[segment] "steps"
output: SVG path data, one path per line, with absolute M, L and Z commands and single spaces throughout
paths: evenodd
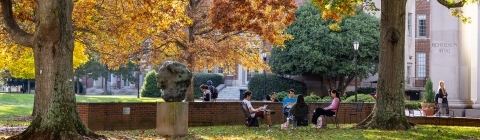
M 247 86 L 226 86 L 226 87 L 219 91 L 219 94 L 217 99 L 222 100 L 240 100 L 240 89 L 247 89 Z

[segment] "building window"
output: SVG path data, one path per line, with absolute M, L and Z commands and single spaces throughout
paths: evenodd
M 412 27 L 411 28 L 412 24 L 412 13 L 408 13 L 407 25 L 408 31 L 409 32 L 407 32 L 409 37 L 411 37 Z
M 411 75 L 411 66 L 407 66 L 407 77 L 406 75 L 407 79 L 406 77 L 407 81 L 407 84 L 411 84 L 411 79 L 410 81 L 411 77 L 410 79 Z
M 129 82 L 126 78 L 124 81 L 123 79 L 124 85 L 125 86 L 129 86 Z
M 426 15 L 424 14 L 419 14 L 417 18 L 418 22 L 418 36 L 416 37 L 426 37 L 426 32 L 427 34 L 426 27 Z
M 251 78 L 256 75 L 260 73 L 256 70 L 252 71 L 250 70 L 248 71 L 247 72 L 247 81 L 250 81 Z
M 416 69 L 417 69 L 416 73 L 416 77 L 426 77 L 426 53 L 424 52 L 421 52 L 417 53 L 417 59 L 416 66 L 417 64 Z
M 217 67 L 217 73 L 223 73 L 224 70 L 223 69 L 225 68 L 221 67 Z

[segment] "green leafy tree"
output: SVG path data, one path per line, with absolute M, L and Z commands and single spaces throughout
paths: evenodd
M 161 97 L 161 92 L 159 88 L 157 86 L 156 75 L 158 74 L 154 71 L 150 71 L 146 76 L 140 93 L 142 97 Z
M 297 20 L 285 30 L 295 38 L 286 42 L 286 48 L 273 48 L 269 63 L 273 72 L 282 75 L 298 75 L 318 77 L 329 90 L 334 89 L 344 92 L 348 84 L 354 79 L 355 71 L 353 41 L 357 40 L 362 43 L 358 52 L 358 77 L 364 78 L 377 72 L 378 56 L 379 24 L 379 19 L 375 17 L 358 10 L 358 14 L 354 16 L 345 18 L 339 25 L 342 29 L 338 31 L 329 30 L 329 25 L 334 21 L 322 19 L 321 14 L 316 7 L 308 3 L 298 9 L 296 13 Z
M 357 125 L 357 128 L 373 128 L 393 130 L 404 130 L 412 128 L 406 119 L 405 110 L 404 92 L 405 56 L 405 17 L 407 0 L 381 0 L 381 17 L 379 55 L 377 97 L 377 102 L 372 112 L 367 118 Z M 353 9 L 361 5 L 365 10 L 378 10 L 373 0 L 312 0 L 315 6 L 324 11 L 322 17 L 326 19 L 332 19 L 337 21 L 341 21 L 343 16 L 348 15 L 355 14 Z M 470 4 L 478 2 L 478 0 L 461 0 L 457 1 L 451 0 L 437 0 L 438 3 L 450 9 L 453 15 L 460 18 L 464 22 L 470 22 L 469 18 L 462 15 L 461 8 L 466 4 Z M 335 26 L 330 29 L 336 29 Z

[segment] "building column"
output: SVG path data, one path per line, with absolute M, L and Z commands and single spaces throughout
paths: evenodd
M 461 9 L 464 11 L 464 15 L 471 18 L 473 24 L 463 23 L 460 19 L 459 22 L 459 57 L 459 73 L 458 78 L 459 88 L 457 93 L 449 94 L 449 104 L 450 108 L 471 108 L 473 103 L 471 100 L 471 93 L 477 93 L 477 85 L 478 68 L 477 70 L 478 64 L 478 48 L 477 50 L 478 45 L 477 41 L 478 37 L 478 23 L 478 7 L 475 5 L 467 5 Z M 452 91 L 448 92 L 446 93 L 452 93 Z
M 480 55 L 480 49 L 477 47 L 480 47 L 480 40 L 478 40 L 480 31 L 479 24 L 480 14 L 477 12 L 480 12 L 479 8 L 475 6 L 477 15 L 474 17 L 472 17 L 472 23 L 470 24 L 474 24 L 476 27 L 475 41 L 471 41 L 476 43 L 475 46 L 472 46 L 474 49 L 472 56 L 472 61 L 476 61 L 474 62 L 472 62 L 472 88 L 470 96 L 471 94 L 472 99 L 476 99 L 476 101 L 473 105 L 472 107 L 476 109 L 480 109 L 480 92 L 478 88 L 480 85 L 480 68 L 479 70 L 480 62 L 480 57 L 477 55 Z

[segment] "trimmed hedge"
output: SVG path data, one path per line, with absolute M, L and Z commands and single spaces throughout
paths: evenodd
M 371 102 L 376 102 L 376 100 L 369 94 L 357 94 L 357 99 L 358 101 Z M 347 103 L 354 103 L 355 101 L 355 96 L 351 96 L 349 97 L 345 98 L 347 99 L 342 100 L 342 102 Z
M 210 80 L 211 80 L 214 86 L 216 87 L 222 83 L 223 81 L 223 76 L 219 75 L 220 74 L 204 73 L 195 73 L 194 76 L 194 98 L 197 99 L 203 95 L 202 91 L 200 89 L 200 85 L 205 84 L 207 84 L 207 81 Z
M 319 98 L 321 97 L 314 95 L 316 94 L 312 94 L 310 95 L 305 97 L 305 101 L 313 103 L 314 102 L 318 102 L 322 103 L 331 102 L 332 98 L 331 96 L 326 96 L 322 98 Z M 371 95 L 367 94 L 359 94 L 358 93 L 357 98 L 358 101 L 363 100 L 365 102 L 376 102 L 376 101 Z M 355 101 L 355 97 L 353 96 L 351 96 L 347 98 L 341 97 L 341 102 L 344 103 L 354 103 Z
M 264 90 L 264 86 L 266 91 L 265 94 L 268 95 L 272 92 L 277 92 L 277 94 L 283 91 L 288 93 L 289 89 L 294 89 L 296 95 L 300 95 L 301 94 L 305 96 L 306 94 L 306 85 L 305 83 L 290 79 L 279 76 L 268 74 L 266 76 L 263 74 L 259 74 L 254 76 L 249 80 L 248 87 L 248 89 L 253 93 L 252 96 L 251 100 L 262 100 L 263 98 Z M 264 79 L 265 81 L 266 79 L 266 85 L 264 85 Z
M 308 102 L 306 103 L 311 102 L 320 102 L 320 101 L 322 98 L 321 97 L 316 95 L 313 93 L 312 92 L 309 96 L 305 96 L 305 102 Z
M 157 86 L 156 75 L 157 75 L 156 71 L 150 71 L 145 77 L 144 83 L 140 92 L 141 96 L 144 97 L 161 97 L 162 93 L 158 87 Z
M 361 94 L 365 94 L 369 95 L 374 92 L 376 92 L 376 88 L 374 87 L 357 87 L 358 94 L 356 95 Z M 347 92 L 346 93 L 346 97 L 349 97 L 355 95 L 355 92 L 353 91 L 349 91 Z
M 415 109 L 420 109 L 421 107 L 421 102 L 417 101 L 407 101 L 406 99 L 405 104 L 405 109 L 412 109 L 410 110 Z

